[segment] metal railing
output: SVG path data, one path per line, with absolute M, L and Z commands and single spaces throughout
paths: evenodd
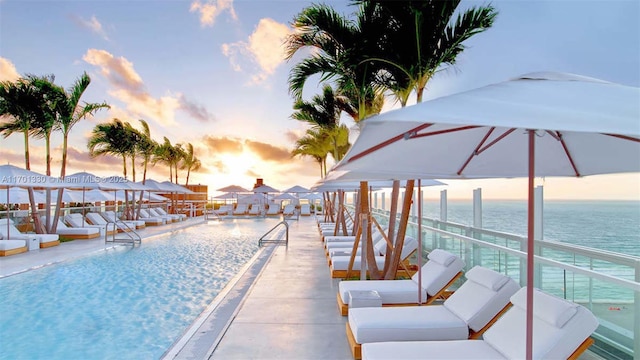
M 136 232 L 134 228 L 130 227 L 128 224 L 121 220 L 117 220 L 116 222 L 108 224 L 113 224 L 116 230 L 120 229 L 124 230 L 122 232 L 116 231 L 112 236 L 105 239 L 106 242 L 121 243 L 130 244 L 134 246 L 141 244 L 141 236 Z
M 285 219 L 277 224 L 264 234 L 260 238 L 258 244 L 259 246 L 263 246 L 264 244 L 271 243 L 279 245 L 283 243 L 288 247 L 289 235 L 289 225 Z M 266 238 L 282 225 L 286 228 L 284 232 L 285 238 L 283 239 L 279 237 L 283 234 L 281 232 L 270 238 Z

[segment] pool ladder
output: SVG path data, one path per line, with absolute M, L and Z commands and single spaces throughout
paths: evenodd
M 271 243 L 279 245 L 283 243 L 288 247 L 289 235 L 289 225 L 285 219 L 277 224 L 263 235 L 259 240 L 258 245 L 263 246 L 264 244 Z M 285 239 L 277 238 L 266 238 L 282 225 L 284 225 L 285 229 Z
M 130 227 L 128 224 L 120 220 L 116 221 L 118 222 L 113 223 L 116 229 L 126 229 L 126 231 L 114 233 L 111 237 L 107 237 L 106 240 L 108 242 L 121 243 L 130 244 L 134 246 L 141 244 L 141 238 L 139 234 L 135 230 L 135 228 Z

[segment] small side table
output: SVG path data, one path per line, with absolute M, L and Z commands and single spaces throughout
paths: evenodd
M 349 292 L 349 308 L 370 307 L 382 307 L 382 301 L 380 296 L 378 292 L 374 290 L 368 291 L 353 290 Z

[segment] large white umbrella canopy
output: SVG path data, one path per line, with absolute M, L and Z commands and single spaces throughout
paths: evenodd
M 4 191 L 0 191 L 0 203 L 9 205 L 10 204 L 27 204 L 30 202 L 27 189 L 18 187 L 11 187 Z M 38 191 L 34 191 L 34 198 L 36 203 L 43 203 L 45 200 L 44 195 Z
M 345 171 L 383 171 L 402 179 L 421 178 L 461 178 L 528 177 L 527 308 L 527 331 L 526 350 L 527 358 L 532 358 L 533 298 L 533 176 L 573 176 L 640 171 L 640 89 L 576 75 L 559 73 L 535 73 L 525 75 L 508 81 L 394 110 L 366 120 L 356 141 L 345 157 L 334 169 Z
M 217 189 L 216 191 L 232 193 L 243 193 L 250 192 L 249 190 L 243 187 L 236 185 L 230 185 L 225 187 Z
M 58 178 L 44 175 L 9 164 L 4 165 L 0 165 L 0 188 L 15 187 L 22 187 L 29 188 L 27 187 L 44 188 L 58 188 L 63 186 Z
M 281 200 L 279 201 L 286 200 L 297 200 L 298 198 L 288 193 L 283 193 L 274 197 L 273 200 Z
M 233 193 L 228 192 L 220 195 L 215 196 L 214 198 L 217 199 L 235 199 L 237 196 Z
M 251 191 L 255 193 L 280 193 L 280 191 L 270 186 L 266 185 L 262 185 L 258 187 L 257 187 L 252 190 Z
M 284 193 L 309 193 L 310 191 L 310 190 L 304 187 L 297 185 L 294 186 L 282 191 Z
M 187 194 L 194 194 L 194 192 L 187 188 L 183 186 L 173 183 L 169 181 L 165 181 L 161 183 L 167 190 L 168 188 L 170 192 L 173 192 Z

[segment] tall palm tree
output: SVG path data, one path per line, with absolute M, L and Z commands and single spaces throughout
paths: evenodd
M 99 124 L 95 126 L 88 141 L 89 156 L 94 157 L 105 155 L 109 155 L 121 157 L 123 161 L 123 176 L 127 178 L 127 158 L 135 153 L 135 138 L 132 134 L 131 127 L 128 123 L 123 122 L 115 117 L 111 122 Z
M 297 140 L 294 150 L 291 151 L 292 157 L 298 156 L 303 157 L 308 156 L 313 158 L 320 164 L 320 177 L 323 179 L 327 172 L 326 165 L 326 159 L 331 150 L 331 144 L 325 131 L 321 128 L 314 128 L 307 130 L 306 135 Z
M 158 144 L 151 138 L 150 131 L 148 124 L 146 121 L 142 119 L 138 121 L 141 123 L 142 129 L 140 133 L 140 137 L 139 141 L 136 145 L 138 154 L 143 157 L 143 185 L 146 180 L 147 169 L 153 155 Z
M 330 144 L 330 152 L 335 161 L 339 161 L 346 154 L 345 145 L 347 149 L 350 145 L 348 141 L 349 131 L 347 127 L 340 124 L 340 116 L 343 110 L 347 112 L 354 110 L 348 98 L 342 95 L 334 93 L 333 89 L 330 85 L 326 85 L 323 89 L 322 95 L 317 95 L 313 97 L 311 103 L 303 100 L 298 100 L 294 105 L 295 112 L 290 116 L 294 119 L 305 122 L 312 126 L 312 129 L 320 129 L 319 134 L 327 140 Z
M 195 156 L 194 151 L 193 145 L 191 143 L 187 143 L 185 151 L 185 155 L 183 159 L 181 169 L 186 169 L 187 171 L 185 186 L 188 185 L 191 171 L 198 171 L 202 165 L 200 160 Z
M 58 125 L 63 136 L 62 155 L 62 162 L 59 176 L 63 179 L 66 174 L 67 155 L 68 143 L 68 137 L 74 125 L 78 122 L 94 114 L 100 109 L 111 108 L 107 103 L 80 103 L 82 96 L 90 84 L 91 80 L 85 71 L 64 94 L 64 100 L 59 104 Z M 61 209 L 63 192 L 61 188 L 59 189 L 58 194 L 56 209 Z M 53 231 L 56 229 L 60 211 L 56 211 L 52 226 Z
M 168 166 L 170 171 L 169 179 L 172 183 L 174 179 L 174 170 L 181 159 L 181 155 L 177 148 L 182 148 L 180 147 L 172 145 L 170 141 L 167 137 L 164 137 L 163 143 L 158 145 L 156 149 L 155 153 L 152 159 L 152 164 L 156 165 L 155 164 L 159 162 L 163 163 Z M 176 178 L 177 180 L 177 173 Z
M 457 10 L 461 0 L 429 0 L 411 1 L 355 0 L 355 4 L 375 7 L 374 14 L 379 17 L 378 24 L 385 24 L 384 35 L 380 42 L 380 52 L 376 60 L 380 61 L 383 70 L 378 74 L 381 85 L 390 90 L 404 107 L 411 93 L 415 90 L 417 102 L 421 102 L 427 83 L 435 73 L 455 64 L 457 56 L 465 49 L 464 42 L 473 36 L 487 30 L 493 25 L 497 12 L 491 5 L 474 7 L 461 11 Z
M 3 121 L 0 125 L 0 133 L 5 138 L 15 133 L 22 133 L 24 138 L 25 158 L 25 168 L 30 171 L 30 163 L 29 138 L 32 131 L 32 125 L 38 115 L 38 109 L 42 108 L 41 100 L 37 93 L 37 89 L 25 78 L 21 78 L 14 82 L 5 81 L 0 83 L 0 117 Z M 37 233 L 43 233 L 45 229 L 40 220 L 34 198 L 33 189 L 30 188 L 28 192 L 32 211 L 31 215 L 34 221 L 35 229 Z
M 54 75 L 43 76 L 27 75 L 26 79 L 30 83 L 39 99 L 40 107 L 32 110 L 38 111 L 31 124 L 33 137 L 45 139 L 45 153 L 46 175 L 51 177 L 51 150 L 50 142 L 52 132 L 58 121 L 58 107 L 64 100 L 64 89 L 54 84 L 55 79 Z M 46 201 L 45 224 L 47 231 L 51 231 L 50 211 L 51 205 L 51 192 L 48 188 L 46 192 Z
M 309 48 L 317 50 L 294 66 L 289 77 L 289 89 L 296 99 L 300 99 L 304 85 L 312 75 L 321 75 L 321 81 L 332 80 L 336 82 L 339 92 L 350 99 L 355 110 L 349 114 L 357 122 L 380 111 L 376 105 L 383 101 L 382 88 L 376 87 L 375 79 L 379 64 L 367 60 L 378 53 L 380 33 L 379 29 L 383 29 L 385 25 L 375 22 L 379 19 L 370 12 L 376 8 L 367 3 L 362 3 L 354 21 L 342 16 L 329 6 L 315 4 L 306 8 L 294 18 L 293 24 L 295 31 L 286 39 L 287 59 L 291 59 L 299 50 Z

